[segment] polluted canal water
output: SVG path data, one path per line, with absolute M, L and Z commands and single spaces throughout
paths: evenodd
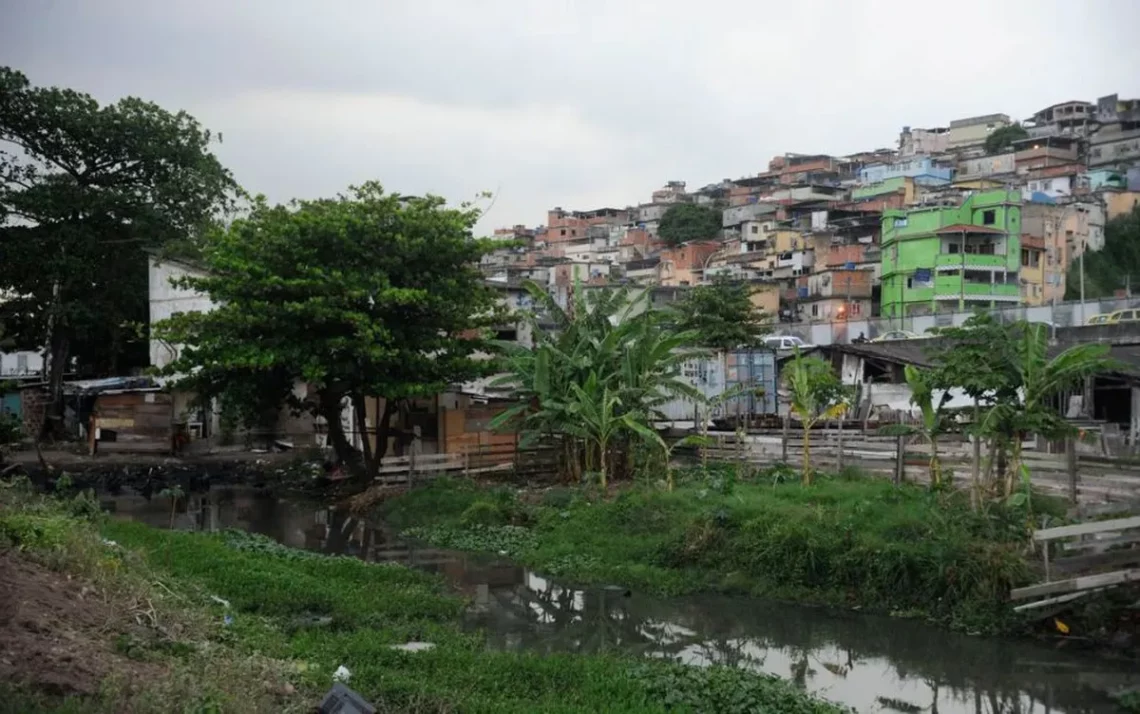
M 919 622 L 728 596 L 651 597 L 616 587 L 569 588 L 508 561 L 422 546 L 395 538 L 382 523 L 359 519 L 330 507 L 240 487 L 216 487 L 207 492 L 190 494 L 175 512 L 175 529 L 214 531 L 236 528 L 265 535 L 287 546 L 378 561 L 390 561 L 439 574 L 471 601 L 467 623 L 486 634 L 488 648 L 545 652 L 595 652 L 605 650 L 650 657 L 666 657 L 694 665 L 717 663 L 778 675 L 815 694 L 863 712 L 930 712 L 937 714 L 1117 713 L 1111 693 L 1140 685 L 1136 663 L 1101 657 L 1086 651 L 1037 642 L 972 637 L 951 633 Z M 112 515 L 163 528 L 171 526 L 170 501 L 125 494 L 100 498 Z

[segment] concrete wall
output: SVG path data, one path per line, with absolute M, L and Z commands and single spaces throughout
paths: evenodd
M 993 114 L 952 121 L 949 126 L 948 139 L 948 149 L 957 149 L 969 146 L 983 144 L 988 136 L 997 129 L 1010 124 L 1009 116 L 1002 114 Z
M 910 159 L 888 164 L 876 164 L 868 166 L 860 170 L 858 180 L 860 184 L 870 184 L 885 181 L 889 179 L 903 177 L 911 177 L 923 175 L 948 181 L 953 177 L 953 169 L 936 166 L 930 157 L 915 157 Z
M 151 326 L 178 313 L 201 312 L 210 312 L 215 305 L 208 296 L 194 291 L 172 285 L 170 280 L 187 276 L 204 277 L 204 272 L 181 263 L 171 261 L 160 262 L 152 256 L 149 261 L 149 317 Z M 152 366 L 162 368 L 175 359 L 181 346 L 168 344 L 153 338 L 150 343 L 150 362 Z
M 1016 165 L 1015 154 L 1012 152 L 997 155 L 963 160 L 958 165 L 957 178 L 963 180 L 1011 174 L 1015 173 Z
M 42 373 L 44 365 L 43 353 L 25 350 L 0 354 L 0 376 L 15 376 Z

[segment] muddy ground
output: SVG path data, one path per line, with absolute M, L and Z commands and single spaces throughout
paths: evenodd
M 52 696 L 93 695 L 108 681 L 117 681 L 128 687 L 131 682 L 143 682 L 163 675 L 164 669 L 158 664 L 131 659 L 116 649 L 115 642 L 138 635 L 126 614 L 119 612 L 91 585 L 0 550 L 0 680 L 34 692 Z

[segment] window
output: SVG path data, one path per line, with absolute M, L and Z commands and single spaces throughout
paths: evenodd
M 751 228 L 751 233 L 753 234 L 757 234 L 758 232 L 758 226 L 756 225 L 752 225 Z
M 983 225 L 994 225 L 996 222 L 996 209 L 990 209 L 983 211 Z
M 566 229 L 562 228 L 564 229 L 560 229 L 560 236 L 565 236 L 566 234 Z
M 960 251 L 960 245 L 955 242 L 950 242 L 948 245 L 948 250 L 946 251 L 950 254 L 958 254 Z
M 17 356 L 17 373 L 23 374 L 28 372 L 28 356 L 20 352 Z
M 908 289 L 912 289 L 913 287 L 913 278 L 909 277 L 906 280 L 906 288 Z
M 814 318 L 819 316 L 819 307 L 816 303 L 811 306 L 811 314 Z
M 1028 267 L 1030 258 L 1029 257 L 1029 250 L 1025 249 L 1021 249 L 1021 265 L 1024 267 Z

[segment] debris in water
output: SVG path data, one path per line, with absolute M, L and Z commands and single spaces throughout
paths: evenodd
M 1063 634 L 1069 634 L 1070 630 L 1069 626 L 1058 618 L 1055 617 L 1053 620 L 1054 625 L 1059 632 Z

